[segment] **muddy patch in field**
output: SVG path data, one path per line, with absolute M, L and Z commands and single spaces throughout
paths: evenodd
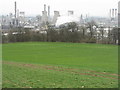
M 97 77 L 101 77 L 105 78 L 114 79 L 118 80 L 118 78 L 120 75 L 112 73 L 102 72 L 93 71 L 89 70 L 78 69 L 74 68 L 68 68 L 57 66 L 44 65 L 36 64 L 27 64 L 15 62 L 4 61 L 1 63 L 10 65 L 14 66 L 13 65 L 17 67 L 22 67 L 20 68 L 25 67 L 26 67 L 34 69 L 42 69 L 51 70 L 64 72 L 68 72 L 73 74 L 86 75 Z

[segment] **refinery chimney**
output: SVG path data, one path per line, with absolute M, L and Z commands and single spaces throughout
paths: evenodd
M 110 20 L 111 18 L 111 8 L 109 14 Z
M 117 9 L 115 9 L 115 19 L 117 16 Z
M 15 0 L 15 19 L 16 17 L 16 13 L 17 9 L 16 11 L 17 7 L 16 2 Z
M 114 18 L 114 9 L 112 9 L 112 18 Z
M 18 18 L 19 16 L 19 9 L 17 9 L 16 17 Z
M 44 4 L 44 11 L 46 11 L 46 4 Z
M 48 6 L 48 16 L 50 16 L 50 6 Z
M 15 15 L 14 18 L 15 16 L 14 24 L 16 28 L 17 25 L 17 4 L 15 0 Z
M 44 11 L 42 11 L 42 18 L 41 23 L 45 23 L 45 25 L 48 20 L 46 8 L 46 4 L 44 4 Z
M 50 21 L 50 6 L 48 6 L 48 21 Z

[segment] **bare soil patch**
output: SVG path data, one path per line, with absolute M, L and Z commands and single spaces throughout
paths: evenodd
M 65 72 L 74 73 L 72 74 L 86 75 L 97 77 L 101 77 L 106 78 L 120 80 L 118 78 L 120 75 L 114 73 L 100 72 L 88 70 L 85 70 L 73 68 L 66 68 L 58 66 L 45 65 L 35 64 L 27 64 L 15 62 L 3 61 L 2 63 L 4 64 L 13 65 L 17 67 L 22 67 L 20 68 L 25 67 L 26 67 L 34 69 L 42 69 L 51 70 Z

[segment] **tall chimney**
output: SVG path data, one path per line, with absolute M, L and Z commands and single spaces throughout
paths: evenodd
M 86 18 L 88 18 L 87 14 L 86 13 Z
M 110 8 L 109 16 L 111 19 L 111 10 Z
M 17 13 L 16 16 L 18 19 L 19 15 L 19 9 L 17 9 Z
M 15 2 L 15 19 L 16 17 L 16 10 L 17 12 L 16 7 L 17 9 L 16 0 Z
M 50 20 L 50 6 L 48 6 L 48 23 Z
M 50 6 L 48 6 L 48 16 L 50 16 Z
M 114 9 L 112 9 L 112 18 L 114 18 Z
M 44 11 L 46 11 L 46 4 L 44 4 Z
M 115 9 L 115 17 L 117 17 L 117 9 Z

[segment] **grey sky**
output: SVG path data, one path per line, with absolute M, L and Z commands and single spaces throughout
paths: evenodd
M 46 4 L 47 6 L 50 5 L 51 11 L 51 15 L 53 15 L 53 11 L 55 10 L 60 11 L 60 14 L 63 15 L 67 14 L 67 11 L 70 10 L 74 10 L 74 14 L 78 16 L 80 16 L 80 14 L 84 14 L 82 15 L 89 14 L 91 16 L 108 16 L 109 10 L 109 9 L 114 8 L 118 8 L 117 5 L 119 0 L 5 0 L 1 0 L 0 5 L 0 12 L 1 16 L 3 14 L 9 14 L 10 12 L 14 13 L 14 2 L 16 1 L 17 3 L 17 8 L 21 11 L 25 11 L 25 14 L 28 15 L 41 15 L 42 10 L 44 9 L 43 5 Z

